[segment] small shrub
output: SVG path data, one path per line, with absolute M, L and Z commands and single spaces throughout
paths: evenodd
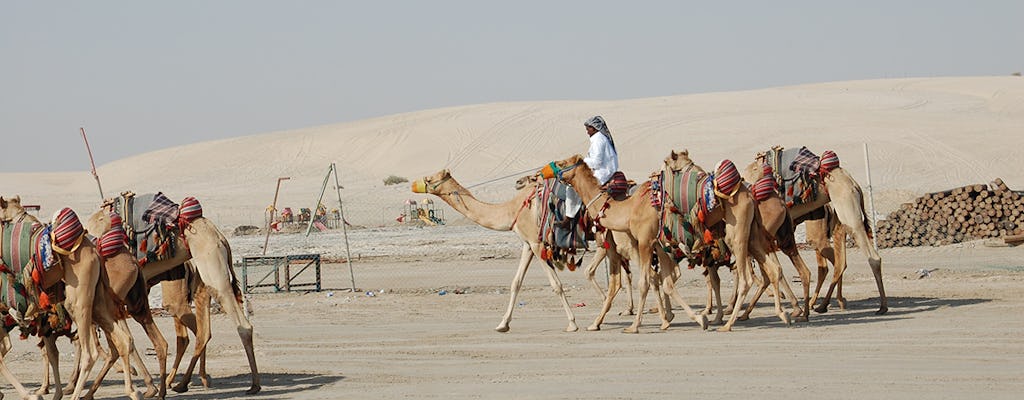
M 1010 75 L 1018 77 L 1022 76 L 1021 72 L 1015 72 Z
M 408 179 L 394 175 L 392 175 L 383 180 L 383 181 L 386 186 L 396 184 L 408 182 Z

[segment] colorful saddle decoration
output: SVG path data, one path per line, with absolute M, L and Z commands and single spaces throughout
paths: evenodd
M 121 226 L 126 238 L 129 248 L 133 249 L 136 257 L 143 266 L 148 262 L 167 259 L 175 256 L 177 239 L 192 222 L 203 216 L 202 206 L 195 197 L 186 197 L 180 206 L 169 199 L 161 191 L 155 194 L 137 195 L 131 192 L 125 192 L 107 203 L 112 208 L 111 221 L 112 230 L 116 226 Z
M 0 288 L 0 311 L 3 327 L 8 332 L 15 327 L 20 327 L 22 340 L 31 334 L 65 333 L 70 331 L 71 322 L 61 303 L 64 299 L 64 287 L 62 282 L 55 283 L 44 289 L 43 274 L 57 265 L 57 259 L 52 252 L 57 250 L 50 245 L 55 233 L 59 231 L 64 245 L 77 250 L 84 232 L 75 213 L 66 207 L 58 213 L 55 219 L 57 228 L 50 224 L 44 225 L 23 220 L 15 223 L 5 223 L 0 226 Z M 18 320 L 8 313 L 9 308 L 17 311 Z M 32 303 L 38 307 L 32 308 Z
M 566 193 L 569 187 L 556 178 L 539 181 L 536 195 L 540 203 L 539 224 L 540 228 L 539 239 L 543 246 L 541 258 L 551 265 L 558 267 L 568 266 L 569 270 L 575 270 L 577 263 L 575 257 L 580 249 L 587 251 L 588 227 L 585 210 L 578 211 L 575 217 L 566 217 L 565 205 Z
M 710 227 L 706 225 L 707 217 L 717 205 L 715 177 L 691 167 L 681 171 L 672 171 L 668 175 L 664 172 L 653 177 L 650 184 L 652 205 L 661 211 L 661 226 L 659 238 L 666 252 L 672 255 L 677 262 L 686 257 L 691 269 L 698 265 L 710 266 L 727 264 L 731 256 L 727 247 L 721 239 L 723 235 L 718 226 Z M 729 177 L 716 185 L 734 194 L 740 181 L 737 172 L 735 180 Z
M 775 177 L 777 188 L 788 207 L 812 201 L 824 187 L 821 180 L 834 170 L 840 167 L 840 162 L 835 152 L 828 150 L 819 157 L 805 147 L 797 149 L 784 149 L 776 145 L 769 151 L 759 154 L 757 158 L 762 159 L 765 169 L 770 169 L 776 173 Z

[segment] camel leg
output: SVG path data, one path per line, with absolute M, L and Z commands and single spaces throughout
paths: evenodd
M 89 376 L 99 354 L 96 343 L 93 316 L 93 305 L 96 299 L 96 291 L 99 280 L 99 268 L 89 268 L 83 265 L 80 269 L 72 267 L 70 271 L 66 270 L 64 281 L 76 283 L 67 285 L 65 305 L 72 319 L 78 326 L 78 337 L 75 343 L 82 348 L 79 353 L 77 376 L 71 378 L 76 381 L 72 399 L 80 399 L 85 389 L 85 383 Z M 99 265 L 98 260 L 95 265 Z
M 883 284 L 881 267 L 882 261 L 880 256 L 874 246 L 872 240 L 868 237 L 867 226 L 868 217 L 865 212 L 863 205 L 863 196 L 859 188 L 850 194 L 839 190 L 833 198 L 833 207 L 839 220 L 844 228 L 848 229 L 856 242 L 865 252 L 874 277 L 879 294 L 879 308 L 875 314 L 880 316 L 888 311 L 888 304 Z M 845 246 L 845 241 L 837 242 L 836 247 Z M 843 264 L 845 268 L 845 259 Z
M 646 298 L 652 284 L 655 285 L 656 291 L 660 286 L 660 282 L 654 279 L 651 258 L 652 251 L 650 241 L 636 241 L 633 246 L 635 253 L 631 259 L 637 260 L 637 266 L 642 270 L 641 285 L 641 290 L 639 296 L 639 310 L 633 324 L 622 331 L 625 333 L 638 333 L 642 320 L 645 308 Z M 664 312 L 664 304 L 658 308 L 664 323 L 666 319 Z M 657 300 L 662 303 L 662 295 L 658 291 Z
M 200 362 L 200 378 L 203 382 L 204 386 L 208 387 L 209 382 L 202 377 L 205 375 L 205 358 L 207 346 L 211 337 L 210 324 L 210 298 L 209 288 L 204 285 L 200 284 L 196 289 L 194 297 L 196 325 L 196 345 L 188 366 L 181 379 L 172 389 L 176 392 L 181 393 L 187 392 L 195 366 Z
M 4 357 L 10 349 L 10 343 L 7 337 L 7 333 L 0 329 L 0 335 L 3 335 L 3 339 L 0 342 L 0 372 L 14 388 L 18 393 L 20 398 L 26 399 L 31 398 L 39 398 L 39 396 L 30 393 L 13 375 L 7 366 L 3 359 Z
M 726 225 L 726 239 L 735 256 L 736 268 L 736 299 L 733 305 L 733 310 L 728 321 L 717 330 L 723 332 L 729 332 L 742 311 L 743 302 L 746 297 L 751 286 L 751 261 L 749 251 L 749 240 L 751 232 L 752 209 L 749 216 L 734 216 L 738 221 Z
M 166 381 L 166 386 L 171 386 L 177 373 L 179 366 L 189 342 L 189 336 L 188 332 L 189 326 L 195 333 L 195 316 L 190 310 L 187 315 L 174 315 L 174 325 L 176 337 L 176 344 L 175 348 L 176 352 L 175 358 L 170 369 L 167 374 Z
M 146 382 L 150 388 L 144 396 L 148 398 L 155 395 L 162 399 L 166 397 L 166 389 L 167 375 L 166 364 L 168 353 L 168 344 L 152 318 L 152 314 L 148 310 L 144 313 L 133 317 L 143 328 L 154 347 L 157 357 L 160 369 L 160 374 L 158 382 L 158 387 L 152 387 L 152 382 Z M 144 377 L 149 376 L 148 371 L 145 371 L 144 364 L 141 358 L 135 361 L 143 367 Z M 138 357 L 137 352 L 133 356 Z
M 534 256 L 535 252 L 539 254 L 539 249 L 533 249 L 530 243 L 524 242 L 522 248 L 520 262 L 510 287 L 510 297 L 508 306 L 505 314 L 502 320 L 495 329 L 498 332 L 508 332 L 513 311 L 516 304 L 516 300 L 522 286 L 523 279 L 531 261 Z
M 630 269 L 625 266 L 622 267 L 623 275 L 627 281 L 625 285 L 627 296 L 627 307 L 618 314 L 621 316 L 629 316 L 634 315 L 635 311 L 632 274 Z M 620 258 L 620 265 L 624 265 L 625 261 Z
M 803 290 L 803 294 L 804 304 L 802 308 L 803 311 L 801 315 L 793 315 L 797 320 L 803 322 L 807 322 L 809 319 L 809 312 L 812 305 L 810 297 L 810 271 L 808 267 L 800 256 L 798 249 L 794 247 L 790 249 L 784 249 L 784 253 L 789 257 L 794 266 L 797 270 L 800 277 Z
M 599 331 L 605 317 L 610 310 L 613 300 L 616 296 L 622 285 L 620 276 L 622 272 L 621 264 L 615 261 L 619 255 L 609 255 L 609 273 L 610 277 L 607 296 L 602 293 L 604 300 L 602 304 L 602 308 L 598 316 L 594 321 L 587 329 L 589 331 Z
M 815 291 L 810 303 L 814 307 L 816 312 L 822 313 L 827 311 L 827 304 L 822 305 L 819 301 L 820 293 L 822 287 L 826 279 L 828 272 L 828 262 L 835 266 L 835 252 L 833 248 L 829 247 L 822 248 L 816 249 L 816 260 L 818 267 L 817 281 Z
M 579 327 L 576 323 L 572 310 L 565 295 L 563 286 L 554 268 L 549 267 L 544 269 L 547 273 L 549 280 L 549 282 L 554 292 L 559 296 L 568 319 L 568 325 L 564 332 L 573 332 L 578 331 Z
M 662 287 L 666 297 L 664 303 L 667 309 L 670 309 L 669 305 L 671 300 L 675 300 L 684 310 L 691 319 L 699 324 L 702 330 L 707 329 L 707 320 L 706 315 L 695 313 L 688 304 L 681 296 L 676 288 L 676 278 L 677 276 L 673 270 L 678 269 L 678 265 L 666 254 L 659 250 L 658 255 L 661 266 L 660 270 L 662 277 Z M 667 325 L 661 329 L 668 329 Z
M 606 295 L 604 290 L 600 286 L 595 278 L 596 272 L 601 262 L 605 260 L 607 256 L 606 257 L 607 250 L 599 246 L 593 258 L 585 271 L 587 279 L 599 294 L 604 302 Z
M 191 263 L 196 267 L 200 279 L 222 307 L 225 313 L 234 318 L 237 330 L 249 364 L 252 382 L 246 394 L 257 394 L 261 389 L 260 380 L 253 345 L 253 327 L 242 307 L 241 298 L 241 292 L 234 277 L 231 262 L 231 253 L 226 240 L 222 238 L 213 247 L 199 239 L 199 243 L 191 239 L 190 243 L 193 257 Z M 203 224 L 197 221 L 193 223 L 193 227 Z
M 46 358 L 45 365 L 49 366 L 53 374 L 53 381 L 56 388 L 54 392 L 53 400 L 61 400 L 63 393 L 61 389 L 61 381 L 59 369 L 59 352 L 56 346 L 56 342 L 57 336 L 53 335 L 43 338 L 43 352 Z M 42 386 L 36 393 L 38 395 L 44 395 L 49 393 L 50 384 L 49 375 L 49 371 L 44 369 L 44 382 Z
M 706 279 L 709 286 L 708 303 L 706 311 L 710 312 L 714 304 L 717 304 L 717 311 L 714 318 L 709 324 L 720 325 L 723 323 L 724 310 L 724 306 L 722 302 L 721 291 L 721 279 L 719 275 L 719 267 L 708 267 Z M 712 298 L 712 293 L 714 296 L 714 301 Z

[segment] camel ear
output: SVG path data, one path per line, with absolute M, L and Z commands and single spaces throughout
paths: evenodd
M 450 170 L 446 168 L 445 170 L 444 168 L 442 175 L 446 177 L 450 176 L 451 175 Z
M 0 208 L 6 208 L 7 206 L 7 200 L 0 196 Z
M 683 149 L 682 153 L 681 151 L 680 154 L 680 155 L 685 156 L 689 157 L 688 156 L 688 149 Z
M 10 201 L 17 203 L 20 203 L 21 199 L 20 200 L 20 195 L 15 195 Z
M 675 150 L 672 150 L 671 153 L 670 157 L 672 160 L 676 160 L 678 159 L 678 155 Z

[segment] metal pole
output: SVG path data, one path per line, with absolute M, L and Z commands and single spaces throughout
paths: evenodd
M 263 249 L 263 255 L 266 255 L 267 248 L 269 241 L 269 237 L 271 233 L 271 226 L 273 222 L 276 209 L 276 203 L 278 199 L 279 192 L 280 186 L 282 181 L 290 179 L 290 177 L 279 177 L 277 181 L 277 185 L 275 191 L 274 199 L 271 206 L 270 214 L 270 218 L 267 223 L 265 243 Z
M 865 161 L 865 165 L 867 181 L 867 186 L 870 211 L 870 225 L 872 232 L 872 237 L 877 238 L 875 215 L 875 209 L 873 199 L 873 187 L 871 177 L 871 170 L 869 160 L 867 143 L 863 143 Z M 872 240 L 872 245 L 877 252 L 877 240 Z
M 90 146 L 85 132 L 84 127 L 80 127 L 81 134 L 85 144 L 89 157 L 91 168 L 91 172 L 95 179 L 98 187 L 101 198 L 101 201 L 106 200 L 101 186 L 100 180 L 97 173 L 94 161 Z
M 311 231 L 316 214 L 316 210 L 318 210 L 323 198 L 328 182 L 330 175 L 333 170 L 333 164 L 329 168 L 325 177 L 323 181 L 322 188 L 317 201 L 311 214 L 310 219 L 305 236 L 309 237 L 308 236 Z
M 336 165 L 336 163 L 332 163 L 331 168 L 334 174 L 336 190 L 339 204 L 339 210 L 345 243 L 346 255 L 346 261 L 349 267 L 353 294 L 356 290 L 356 285 L 355 285 L 353 268 L 351 258 L 349 242 L 347 234 L 347 222 L 343 208 L 343 203 L 340 194 L 341 187 L 339 181 Z

